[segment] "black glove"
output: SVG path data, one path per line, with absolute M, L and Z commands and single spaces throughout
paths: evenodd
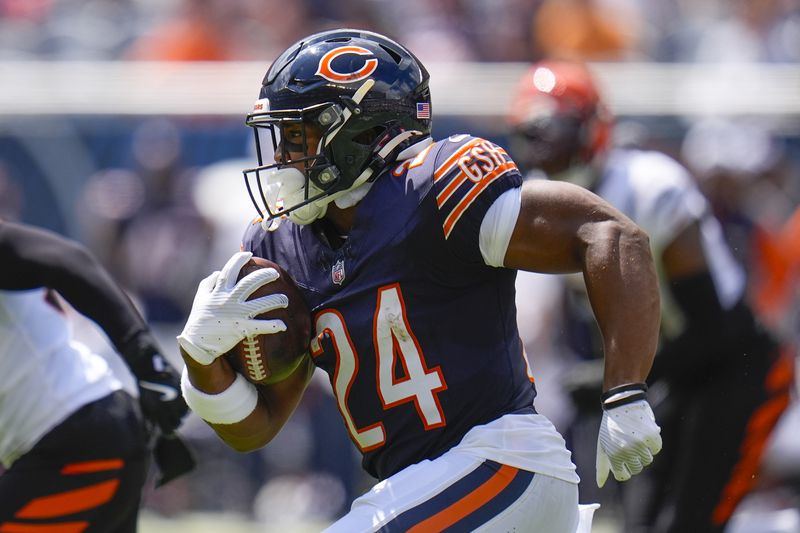
M 139 332 L 126 342 L 119 348 L 137 381 L 142 411 L 146 419 L 158 427 L 163 435 L 170 435 L 175 431 L 188 411 L 188 407 L 182 396 L 180 385 L 180 376 L 161 354 L 150 334 L 146 332 Z
M 153 453 L 156 465 L 160 473 L 159 477 L 156 481 L 156 487 L 159 487 L 180 476 L 193 470 L 196 465 L 194 458 L 188 447 L 176 434 L 164 435 L 163 434 L 158 436 L 155 442 Z
M 189 409 L 181 393 L 179 373 L 162 357 L 152 336 L 147 331 L 140 331 L 117 347 L 136 378 L 140 396 L 140 403 L 144 417 L 159 430 L 155 436 L 153 453 L 156 465 L 161 474 L 156 483 L 157 488 L 194 469 L 195 461 L 190 451 L 175 432 Z

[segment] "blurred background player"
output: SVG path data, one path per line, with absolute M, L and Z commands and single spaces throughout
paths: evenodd
M 659 430 L 646 399 L 646 379 L 658 337 L 659 309 L 657 279 L 645 234 L 605 201 L 572 184 L 541 181 L 525 183 L 503 147 L 466 134 L 433 141 L 428 71 L 405 47 L 379 34 L 357 30 L 335 30 L 312 35 L 289 47 L 270 67 L 248 122 L 259 146 L 259 167 L 245 171 L 248 188 L 261 216 L 245 232 L 242 251 L 200 284 L 189 318 L 178 340 L 187 366 L 182 385 L 188 403 L 231 447 L 244 452 L 266 445 L 281 429 L 302 397 L 314 364 L 328 374 L 346 428 L 363 457 L 362 467 L 381 482 L 353 503 L 350 512 L 331 526 L 330 531 L 478 529 L 574 532 L 578 524 L 577 478 L 565 443 L 548 419 L 534 411 L 535 390 L 515 325 L 514 280 L 518 269 L 552 272 L 582 272 L 605 339 L 604 412 L 597 443 L 597 482 L 603 484 L 611 470 L 621 482 L 642 471 L 661 449 Z M 277 333 L 291 324 L 249 318 L 284 303 L 274 295 L 246 301 L 248 295 L 278 275 L 265 269 L 235 280 L 252 253 L 280 263 L 296 281 L 313 313 L 317 336 L 309 347 L 313 360 L 280 383 L 254 386 L 235 374 L 223 355 L 248 333 Z
M 664 458 L 622 490 L 626 531 L 722 532 L 740 500 L 758 483 L 758 468 L 764 446 L 788 402 L 793 378 L 793 362 L 755 320 L 745 299 L 745 274 L 726 246 L 720 226 L 686 169 L 670 157 L 659 152 L 611 146 L 613 121 L 600 97 L 589 70 L 581 63 L 547 60 L 533 65 L 519 81 L 510 115 L 513 155 L 535 177 L 572 181 L 588 188 L 617 207 L 648 232 L 662 282 L 662 340 L 649 379 L 656 415 L 663 427 Z M 584 398 L 580 390 L 593 385 L 584 375 L 574 397 Z M 581 442 L 574 442 L 579 472 L 582 467 Z M 566 319 L 573 322 L 591 316 L 577 310 Z M 583 330 L 594 330 L 593 324 L 583 324 Z M 597 348 L 597 336 L 587 349 Z M 574 323 L 568 326 L 573 331 L 581 330 Z M 593 387 L 601 386 L 596 374 Z
M 192 468 L 192 458 L 174 433 L 188 409 L 180 394 L 178 374 L 162 356 L 147 326 L 131 301 L 92 255 L 82 245 L 45 230 L 0 220 L 0 261 L 4 267 L 0 285 L 0 457 L 6 470 L 0 478 L 0 531 L 38 531 L 135 532 L 141 496 L 148 469 L 148 457 L 155 437 L 155 451 L 162 484 Z M 123 377 L 114 374 L 107 361 L 73 338 L 71 327 L 59 297 L 63 297 L 73 308 L 99 325 L 131 370 L 138 386 L 139 401 L 123 390 Z

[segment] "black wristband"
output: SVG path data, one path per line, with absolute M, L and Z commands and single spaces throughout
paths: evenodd
M 604 392 L 601 396 L 601 404 L 603 409 L 606 410 L 629 404 L 637 401 L 646 399 L 646 393 L 648 389 L 646 383 L 632 383 L 614 387 Z M 617 400 L 609 401 L 613 396 L 625 392 L 631 392 L 633 393 Z

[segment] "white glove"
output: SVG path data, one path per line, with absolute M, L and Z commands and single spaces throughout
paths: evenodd
M 660 428 L 656 423 L 652 409 L 644 397 L 644 388 L 637 393 L 631 393 L 631 388 L 611 395 L 604 402 L 604 410 L 598 437 L 596 460 L 596 480 L 598 487 L 603 487 L 608 477 L 609 471 L 613 471 L 616 481 L 625 481 L 638 474 L 653 461 L 653 456 L 660 452 L 662 445 Z
M 182 332 L 177 338 L 179 344 L 184 351 L 200 364 L 205 365 L 211 364 L 216 358 L 230 350 L 245 337 L 263 334 L 272 334 L 287 330 L 282 320 L 266 320 L 252 318 L 262 313 L 288 306 L 288 298 L 283 294 L 274 294 L 247 301 L 248 296 L 262 286 L 275 280 L 280 276 L 274 268 L 263 268 L 250 273 L 237 283 L 237 278 L 242 267 L 253 255 L 249 252 L 240 252 L 233 255 L 220 271 L 215 272 L 200 282 L 188 320 Z

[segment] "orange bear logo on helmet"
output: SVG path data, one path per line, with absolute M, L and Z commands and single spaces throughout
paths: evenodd
M 378 61 L 375 57 L 366 60 L 364 66 L 357 70 L 350 72 L 339 72 L 332 67 L 333 61 L 340 56 L 348 54 L 367 55 L 373 55 L 373 53 L 365 48 L 358 46 L 342 46 L 329 51 L 321 58 L 316 74 L 330 81 L 348 83 L 362 80 L 370 76 L 377 69 Z

